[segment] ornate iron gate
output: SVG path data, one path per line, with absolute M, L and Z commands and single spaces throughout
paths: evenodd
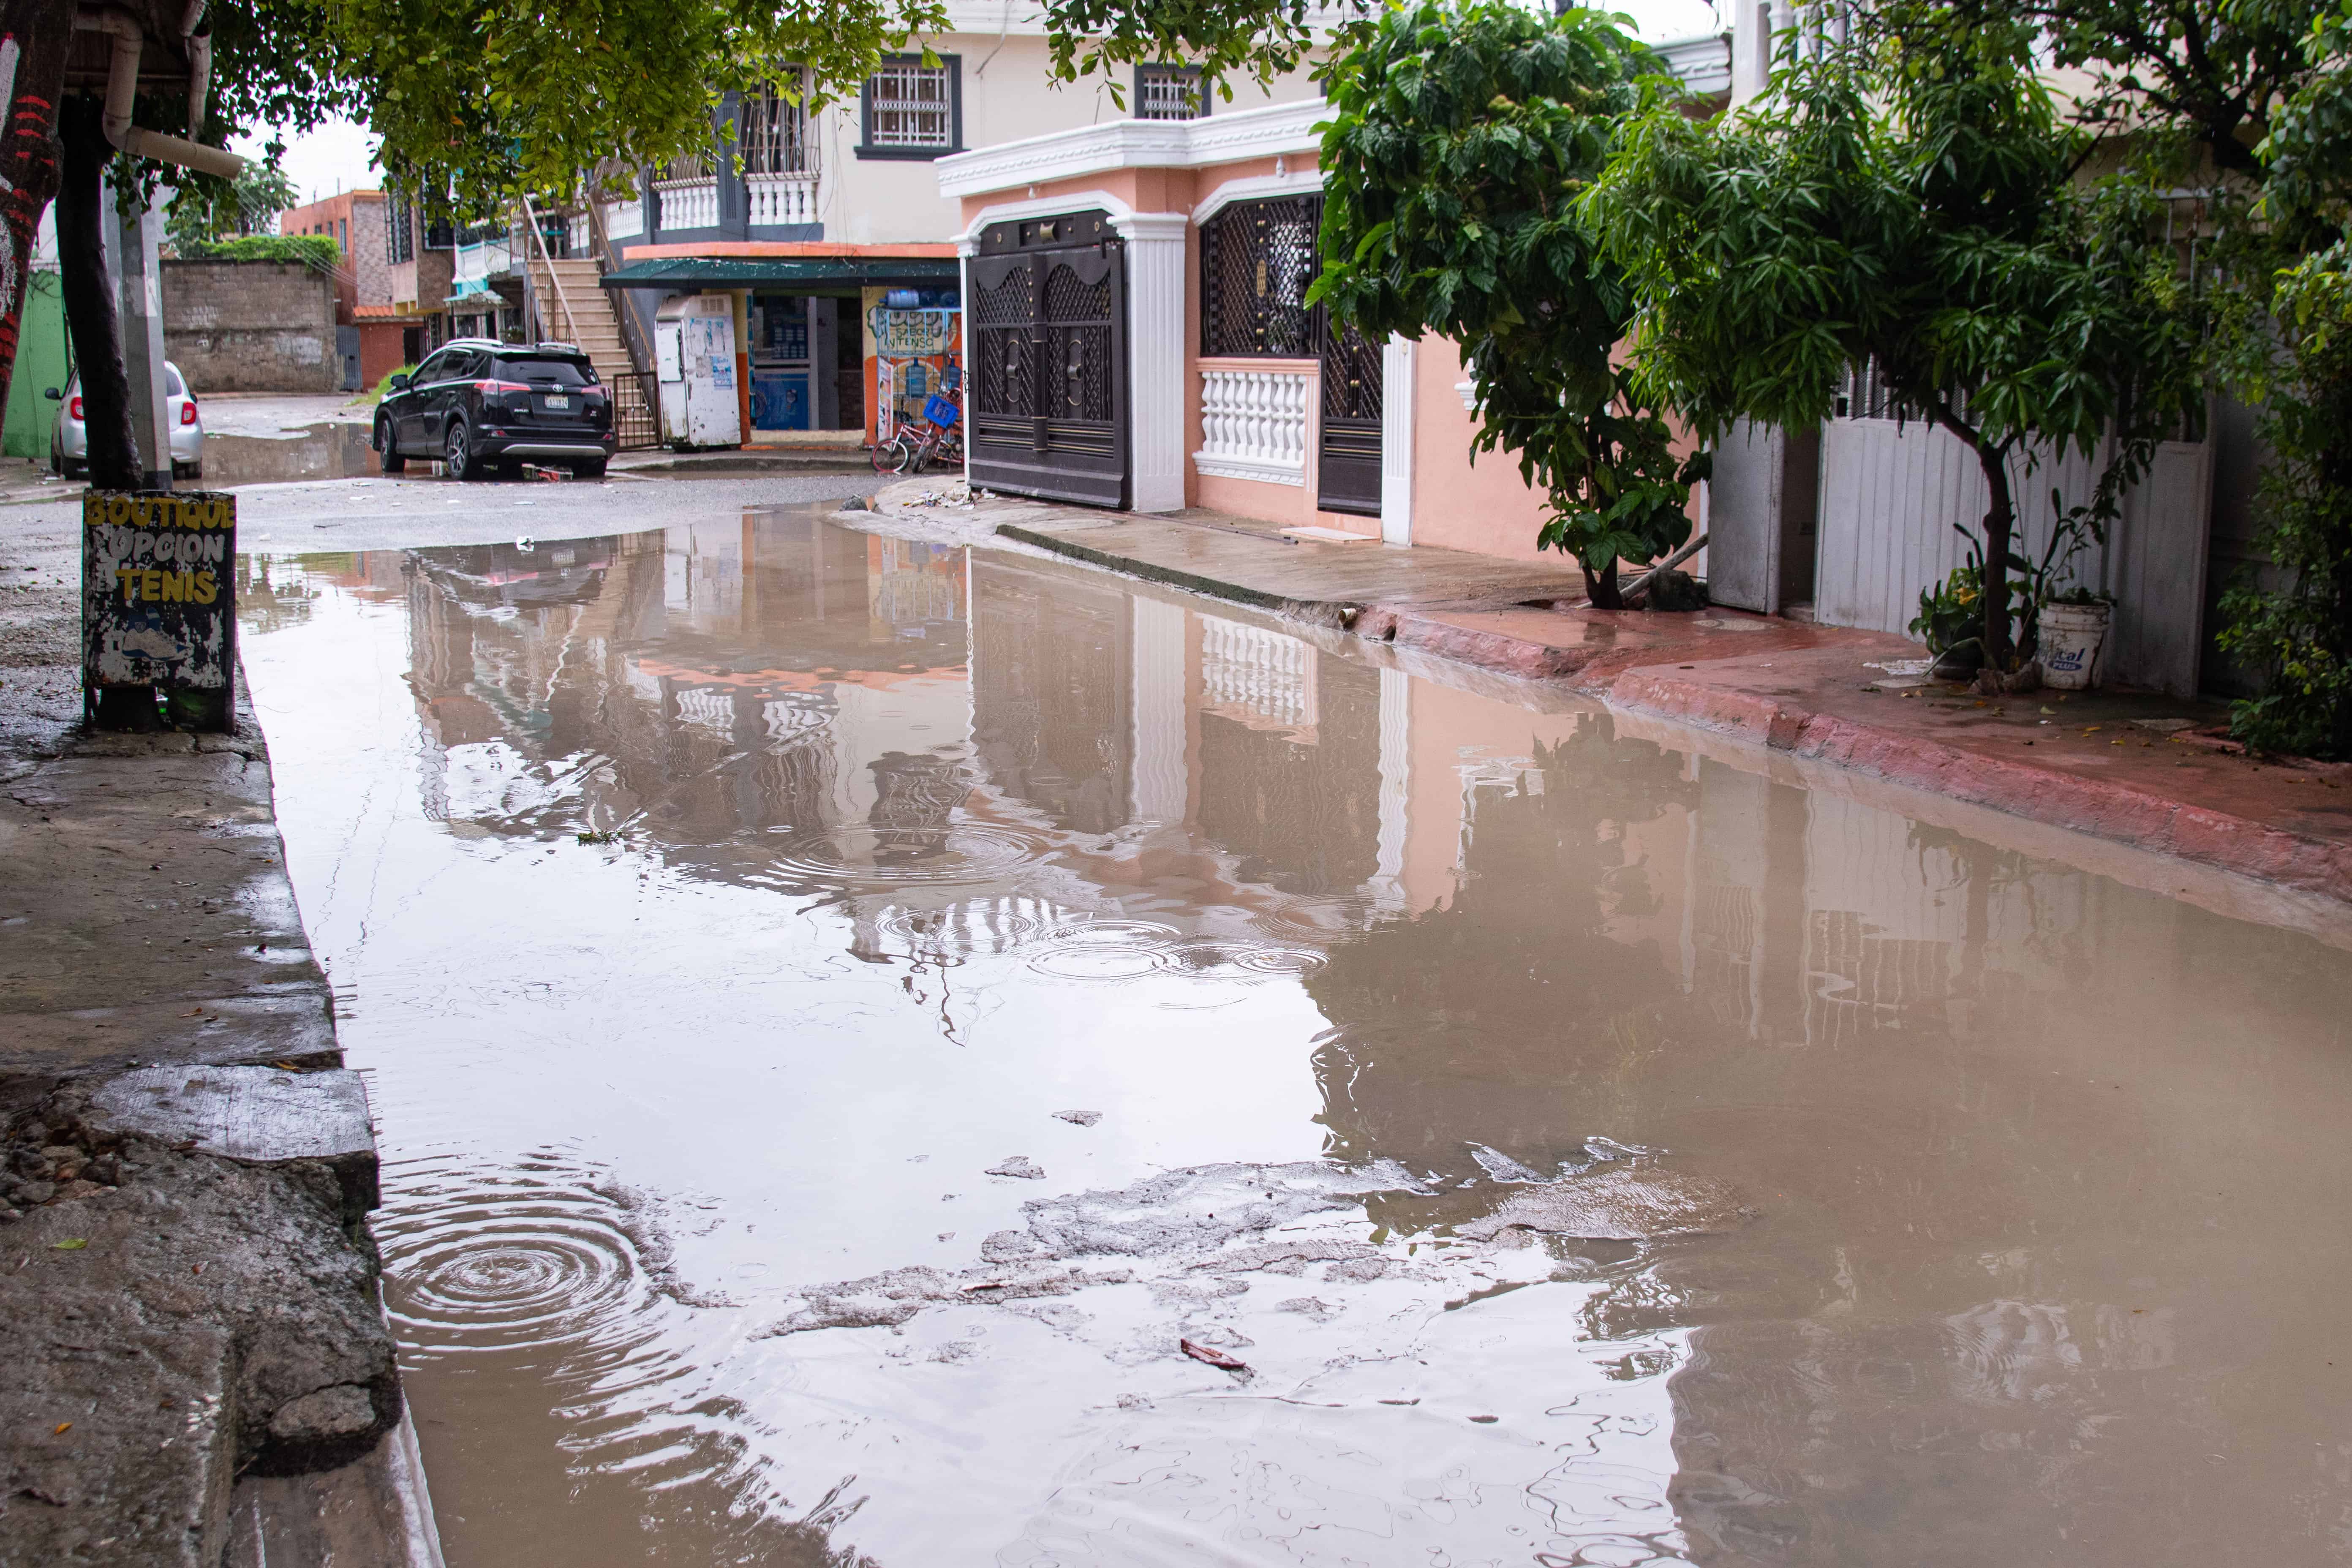
M 1379 345 L 1366 342 L 1353 329 L 1335 329 L 1323 307 L 1307 303 L 1307 293 L 1321 266 L 1317 238 L 1324 198 L 1312 195 L 1232 204 L 1202 226 L 1202 353 L 1205 356 L 1313 357 L 1318 361 L 1320 388 L 1317 506 L 1325 510 L 1377 516 L 1381 510 L 1383 354 Z
M 969 318 L 974 336 L 969 473 L 975 485 L 1051 499 L 1121 508 L 1128 500 L 1129 441 L 1124 247 L 1101 212 L 994 224 L 983 231 L 970 269 Z
M 1320 355 L 1321 414 L 1318 455 L 1318 508 L 1325 510 L 1378 517 L 1381 510 L 1383 354 L 1381 346 L 1367 342 L 1353 327 L 1335 331 L 1326 320 Z

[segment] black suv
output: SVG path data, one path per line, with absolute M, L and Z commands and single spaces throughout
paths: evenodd
M 578 478 L 601 478 L 617 444 L 611 401 L 587 355 L 568 343 L 510 344 L 459 338 L 427 356 L 412 376 L 394 375 L 376 414 L 373 442 L 384 473 L 402 473 L 409 458 L 441 460 L 449 475 L 463 479 L 482 479 L 494 468 L 509 471 L 521 458 L 570 467 Z

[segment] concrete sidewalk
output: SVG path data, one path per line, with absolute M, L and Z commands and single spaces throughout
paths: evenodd
M 984 499 L 969 514 L 1007 538 L 1087 563 L 1512 676 L 1554 683 L 1626 710 L 1665 717 L 1946 797 L 2334 900 L 2352 902 L 2352 765 L 2252 760 L 2222 736 L 2228 714 L 2220 705 L 2125 690 L 2026 693 L 1994 699 L 1878 668 L 1925 655 L 1920 646 L 1895 637 L 1721 610 L 1687 614 L 1596 611 L 1581 605 L 1581 581 L 1572 563 L 1527 565 L 1442 550 L 1290 541 L 1256 530 Z M 877 498 L 887 508 L 907 486 Z
M 0 524 L 0 1559 L 197 1566 L 331 1560 L 430 1568 L 439 1561 L 404 1415 L 365 1213 L 376 1203 L 376 1157 L 363 1087 L 341 1063 L 326 980 L 308 949 L 276 830 L 268 757 L 248 710 L 233 734 L 89 735 L 79 728 L 78 516 L 59 507 Z

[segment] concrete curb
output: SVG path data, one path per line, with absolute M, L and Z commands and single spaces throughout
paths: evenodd
M 1349 628 L 1358 619 L 1359 606 L 1330 601 L 1298 600 L 1274 595 L 1213 578 L 1097 549 L 1018 524 L 1005 523 L 995 529 L 998 535 L 1105 569 L 1324 626 Z
M 1593 692 L 1616 707 L 1684 722 L 1945 797 L 2337 900 L 2352 902 L 2352 847 L 2281 830 L 2256 820 L 2197 805 L 2124 784 L 2094 780 L 1806 710 L 1774 700 L 1693 682 L 1650 668 L 1626 671 Z

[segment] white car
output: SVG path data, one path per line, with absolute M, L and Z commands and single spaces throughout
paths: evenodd
M 166 362 L 168 438 L 173 474 L 177 479 L 201 479 L 205 433 L 197 405 L 176 365 Z M 86 475 L 88 448 L 80 385 L 78 372 L 65 389 L 47 388 L 47 395 L 62 403 L 53 426 L 51 455 L 52 472 L 75 479 Z

